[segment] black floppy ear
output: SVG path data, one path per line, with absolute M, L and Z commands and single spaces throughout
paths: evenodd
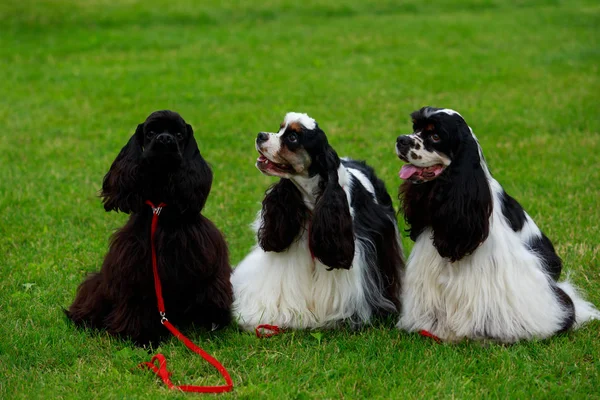
M 192 127 L 190 124 L 186 124 L 186 128 L 188 136 L 188 141 L 186 145 L 185 149 L 183 153 L 183 157 L 187 160 L 196 160 L 201 157 L 197 143 L 194 137 L 194 132 Z
M 176 183 L 179 187 L 178 193 L 181 194 L 179 198 L 172 200 L 179 205 L 181 212 L 197 213 L 201 211 L 205 204 L 211 189 L 213 176 L 211 168 L 201 155 L 191 125 L 186 124 L 186 128 L 188 135 L 188 140 L 182 153 L 183 161 L 183 165 L 179 173 Z
M 264 251 L 268 251 L 281 252 L 286 250 L 294 241 L 298 236 L 305 222 L 308 210 L 305 205 L 300 192 L 290 180 L 282 178 L 279 182 L 268 189 L 262 204 L 261 220 L 257 235 L 259 244 Z
M 492 197 L 490 188 L 479 156 L 478 147 L 474 139 L 470 138 L 466 148 L 461 150 L 461 155 L 449 166 L 450 180 L 435 191 L 435 205 L 432 209 L 431 223 L 433 230 L 433 243 L 441 256 L 448 258 L 453 262 L 461 259 L 475 250 L 485 241 L 489 233 L 489 221 L 492 210 Z
M 418 236 L 422 233 L 425 228 L 430 225 L 430 196 L 431 187 L 435 187 L 437 182 L 426 184 L 414 184 L 408 180 L 403 182 L 399 188 L 399 192 L 398 197 L 401 203 L 398 213 L 402 213 L 405 220 L 408 226 L 407 231 L 411 240 L 416 241 Z
M 316 158 L 324 185 L 323 191 L 318 200 L 313 212 L 309 243 L 314 256 L 331 269 L 350 269 L 354 258 L 355 246 L 355 240 L 352 219 L 347 197 L 343 188 L 339 185 L 338 170 L 340 163 L 339 157 L 328 144 L 326 150 Z
M 143 132 L 143 124 L 139 124 L 127 144 L 123 147 L 111 166 L 108 172 L 104 177 L 101 193 L 102 200 L 106 211 L 114 210 L 129 213 L 138 209 L 142 202 L 136 186 L 137 182 L 137 171 L 140 158 L 142 154 Z

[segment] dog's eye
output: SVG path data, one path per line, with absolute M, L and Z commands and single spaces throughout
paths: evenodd
M 155 136 L 155 132 L 154 131 L 150 131 L 146 133 L 146 137 L 149 139 L 150 139 Z
M 183 134 L 181 132 L 177 132 L 179 133 L 175 133 L 177 134 L 175 135 L 178 140 L 182 140 L 183 138 Z
M 439 142 L 441 139 L 438 134 L 432 134 L 430 137 L 433 142 Z
M 292 133 L 290 134 L 289 134 L 287 138 L 290 143 L 296 143 L 298 140 L 298 138 L 296 134 Z

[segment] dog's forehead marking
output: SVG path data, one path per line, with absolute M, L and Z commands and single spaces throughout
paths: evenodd
M 288 112 L 285 117 L 282 125 L 286 126 L 295 123 L 297 123 L 303 126 L 309 130 L 315 129 L 316 125 L 316 121 L 305 113 Z
M 302 126 L 300 123 L 296 122 L 293 122 L 288 125 L 288 128 L 295 132 L 300 133 L 302 130 Z

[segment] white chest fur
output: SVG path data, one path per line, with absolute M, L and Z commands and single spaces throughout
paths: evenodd
M 327 271 L 326 266 L 313 259 L 308 248 L 307 230 L 301 238 L 285 251 L 280 253 L 272 252 L 265 252 L 258 246 L 237 266 L 232 277 L 232 282 L 234 289 L 234 316 L 244 329 L 254 329 L 257 325 L 266 323 L 291 328 L 312 328 L 329 326 L 338 321 L 356 316 L 369 320 L 370 312 L 365 302 L 361 281 L 361 268 L 356 265 L 349 270 L 337 270 Z

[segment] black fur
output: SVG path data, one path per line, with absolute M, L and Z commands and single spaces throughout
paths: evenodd
M 375 175 L 374 170 L 363 162 L 352 160 L 343 160 L 344 167 L 360 170 L 374 186 L 376 203 L 373 202 L 373 195 L 352 177 L 352 195 L 351 205 L 354 211 L 354 228 L 357 239 L 364 251 L 365 260 L 369 267 L 368 271 L 372 280 L 376 281 L 383 290 L 386 298 L 399 308 L 400 302 L 398 295 L 400 291 L 401 280 L 397 272 L 404 267 L 404 260 L 400 257 L 401 251 L 399 245 L 395 220 L 395 211 L 392 204 L 392 200 L 387 191 L 384 182 Z M 386 310 L 378 310 L 378 314 L 385 314 Z
M 279 252 L 285 251 L 299 236 L 301 228 L 303 227 L 309 212 L 304 203 L 300 192 L 292 182 L 288 179 L 282 179 L 266 191 L 266 195 L 262 203 L 262 217 L 261 224 L 258 231 L 258 240 L 259 244 L 263 250 Z
M 328 269 L 350 269 L 354 263 L 360 263 L 365 297 L 374 315 L 383 316 L 397 313 L 400 306 L 401 277 L 404 266 L 393 204 L 383 182 L 365 162 L 346 159 L 342 160 L 330 145 L 325 134 L 316 123 L 309 129 L 297 120 L 281 125 L 279 134 L 272 136 L 265 132 L 259 133 L 256 142 L 257 149 L 261 155 L 257 161 L 258 168 L 268 175 L 284 177 L 268 191 L 264 200 L 258 233 L 258 240 L 262 250 L 283 252 L 298 239 L 308 237 L 308 246 L 314 259 L 318 259 Z M 344 181 L 340 183 L 340 170 L 344 170 Z M 360 260 L 355 261 L 355 253 L 360 254 Z M 362 174 L 370 183 L 363 183 Z M 372 184 L 374 193 L 368 189 Z M 304 229 L 309 229 L 305 237 Z M 268 141 L 279 140 L 274 144 Z
M 143 203 L 138 188 L 138 177 L 139 161 L 142 155 L 142 149 L 144 141 L 143 132 L 143 124 L 139 124 L 135 132 L 117 156 L 104 178 L 102 188 L 102 200 L 106 211 L 121 211 L 127 213 L 134 211 L 139 211 Z
M 400 196 L 406 221 L 410 224 L 410 236 L 413 241 L 428 227 L 433 228 L 433 243 L 440 255 L 455 261 L 473 252 L 487 238 L 489 231 L 489 221 L 493 206 L 491 191 L 481 164 L 482 159 L 476 142 L 465 121 L 457 114 L 450 115 L 444 112 L 435 114 L 436 108 L 426 107 L 411 114 L 415 132 L 425 133 L 424 142 L 425 148 L 446 155 L 452 162 L 437 178 L 425 183 L 415 184 L 409 181 L 404 182 L 400 188 Z M 562 262 L 550 240 L 542 233 L 540 237 L 529 238 L 528 247 L 541 259 L 545 272 L 555 283 L 561 274 Z M 521 205 L 503 190 L 500 197 L 500 205 L 504 218 L 514 232 L 521 232 L 527 221 L 527 216 Z M 568 330 L 575 322 L 575 310 L 573 300 L 553 282 L 551 287 L 567 314 L 560 332 Z M 407 140 L 399 137 L 397 143 L 406 151 Z M 433 142 L 428 139 L 428 135 L 438 134 L 440 140 Z
M 105 209 L 132 213 L 126 225 L 114 234 L 100 272 L 91 274 L 78 288 L 76 298 L 66 313 L 70 319 L 78 325 L 107 330 L 110 334 L 130 338 L 139 345 L 159 341 L 170 333 L 160 324 L 151 263 L 150 234 L 152 209 L 143 203 L 148 199 L 155 204 L 164 202 L 167 206 L 161 211 L 155 237 L 158 265 L 167 315 L 170 321 L 181 328 L 196 324 L 210 329 L 214 324 L 224 326 L 229 323 L 232 292 L 227 247 L 222 234 L 207 218 L 200 214 L 208 196 L 212 181 L 212 172 L 200 153 L 191 128 L 176 112 L 160 111 L 153 113 L 141 124 L 113 163 L 103 182 L 102 195 Z
M 546 235 L 542 233 L 541 237 L 534 237 L 527 243 L 530 249 L 538 255 L 543 262 L 544 268 L 547 273 L 554 281 L 558 281 L 562 268 L 562 261 L 555 251 L 553 244 Z M 502 211 L 505 218 L 515 233 L 521 231 L 526 221 L 526 215 L 524 210 L 517 200 L 516 200 L 503 191 L 501 198 Z
M 572 299 L 560 288 L 556 285 L 552 285 L 552 288 L 560 303 L 567 312 L 567 314 L 563 323 L 563 324 L 557 333 L 563 333 L 567 331 L 575 324 L 576 320 L 575 311 L 575 307 Z
M 513 231 L 517 232 L 521 230 L 525 223 L 526 219 L 525 213 L 523 209 L 519 203 L 512 197 L 503 190 L 501 197 L 501 202 L 502 212 L 505 218 L 510 225 Z
M 340 160 L 337 154 L 327 143 L 323 151 L 315 156 L 313 164 L 318 166 L 318 172 L 321 177 L 320 186 L 323 188 L 313 211 L 309 243 L 315 257 L 319 259 L 322 263 L 332 269 L 340 268 L 349 269 L 353 262 L 355 250 L 355 239 L 352 219 L 347 198 L 343 188 L 339 185 L 338 176 L 338 171 Z
M 337 171 L 341 162 L 337 154 L 328 143 L 325 133 L 317 126 L 314 130 L 309 130 L 303 127 L 297 143 L 287 145 L 290 152 L 302 147 L 310 156 L 312 161 L 309 167 L 309 176 L 320 176 L 316 205 L 311 214 L 305 205 L 301 193 L 289 179 L 282 179 L 268 191 L 263 201 L 262 218 L 258 233 L 258 241 L 263 250 L 281 252 L 286 250 L 299 236 L 306 220 L 310 218 L 310 228 L 309 245 L 315 257 L 330 268 L 350 269 L 354 256 L 354 235 L 351 216 L 345 192 L 339 184 Z
M 406 180 L 399 189 L 405 218 L 410 227 L 410 237 L 414 241 L 427 226 L 433 229 L 433 242 L 440 255 L 454 262 L 473 252 L 489 235 L 489 220 L 492 210 L 492 200 L 490 188 L 483 170 L 477 144 L 464 120 L 457 115 L 437 114 L 427 117 L 427 110 L 424 108 L 411 115 L 414 121 L 414 131 L 422 130 L 424 126 L 433 124 L 436 132 L 443 140 L 438 144 L 426 144 L 449 157 L 452 161 L 449 167 L 436 179 L 419 185 Z
M 556 253 L 553 244 L 546 235 L 542 233 L 542 236 L 531 239 L 528 245 L 532 251 L 534 251 L 543 262 L 545 270 L 554 281 L 558 280 L 560 276 L 562 268 L 562 260 Z

